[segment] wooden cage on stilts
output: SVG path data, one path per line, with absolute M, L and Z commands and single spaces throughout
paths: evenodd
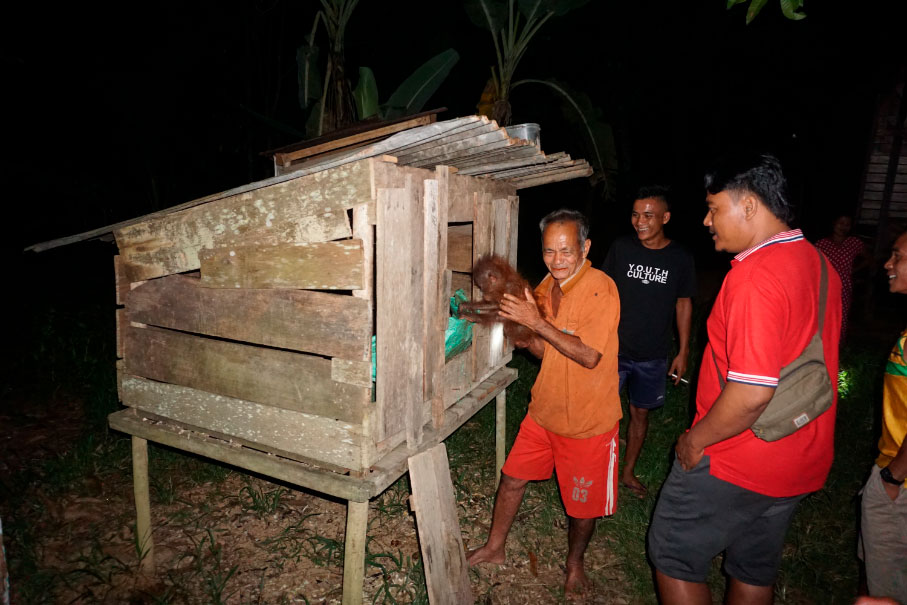
M 459 288 L 474 295 L 470 275 L 475 259 L 491 252 L 516 261 L 518 205 L 517 189 L 591 174 L 588 164 L 561 154 L 544 155 L 536 144 L 511 137 L 493 122 L 476 116 L 435 123 L 403 123 L 390 138 L 341 140 L 320 156 L 301 150 L 275 153 L 276 177 L 113 226 L 31 247 L 39 250 L 113 232 L 117 242 L 116 271 L 118 396 L 126 408 L 109 416 L 110 427 L 132 436 L 138 542 L 146 569 L 155 569 L 150 512 L 147 441 L 153 441 L 348 501 L 342 602 L 361 602 L 368 503 L 406 472 L 408 459 L 437 445 L 492 399 L 498 405 L 496 455 L 499 469 L 504 459 L 504 390 L 517 376 L 506 364 L 512 358 L 510 345 L 488 328 L 476 324 L 470 348 L 448 359 L 444 352 L 451 294 Z

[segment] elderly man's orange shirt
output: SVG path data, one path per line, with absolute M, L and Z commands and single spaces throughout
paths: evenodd
M 547 319 L 559 330 L 578 337 L 586 345 L 603 355 L 595 368 L 589 369 L 570 359 L 546 342 L 540 371 L 532 390 L 528 413 L 542 427 L 561 436 L 572 438 L 586 438 L 609 432 L 622 417 L 618 388 L 618 348 L 619 298 L 615 284 L 606 274 L 593 267 L 587 259 L 578 273 L 561 285 L 563 296 L 560 302 L 557 317 L 552 313 L 550 293 L 554 281 L 550 273 L 536 289 L 537 300 L 542 301 Z

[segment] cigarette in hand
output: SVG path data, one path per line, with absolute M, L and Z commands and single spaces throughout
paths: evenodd
M 689 381 L 686 379 L 681 377 L 680 380 L 681 382 L 685 384 L 689 384 Z M 668 376 L 673 379 L 677 379 L 677 374 L 675 373 L 673 373 Z

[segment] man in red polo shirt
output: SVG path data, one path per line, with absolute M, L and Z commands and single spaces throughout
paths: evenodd
M 696 412 L 692 427 L 678 439 L 675 463 L 659 497 L 648 537 L 649 552 L 656 570 L 657 584 L 662 603 L 710 604 L 712 600 L 706 581 L 713 557 L 726 550 L 725 570 L 729 576 L 727 603 L 771 604 L 787 528 L 799 500 L 822 487 L 832 463 L 836 396 L 831 408 L 793 434 L 773 442 L 761 441 L 750 429 L 774 395 L 781 369 L 801 354 L 817 330 L 821 263 L 818 251 L 804 239 L 801 230 L 788 227 L 791 213 L 786 194 L 786 181 L 777 158 L 767 154 L 726 161 L 706 176 L 708 210 L 703 224 L 709 228 L 717 250 L 737 253 L 707 321 L 708 345 L 704 351 L 697 391 Z M 826 370 L 836 391 L 841 308 L 840 281 L 835 271 L 828 271 L 828 288 L 822 338 Z M 719 371 L 727 384 L 722 390 Z

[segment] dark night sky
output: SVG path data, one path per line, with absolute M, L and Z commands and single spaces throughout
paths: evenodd
M 7 104 L 5 182 L 15 224 L 5 246 L 15 256 L 24 245 L 101 226 L 269 176 L 270 164 L 257 153 L 297 139 L 256 120 L 244 107 L 302 129 L 305 119 L 296 102 L 295 50 L 311 27 L 316 1 L 218 2 L 211 1 L 136 5 L 76 3 L 54 9 L 39 3 L 16 3 L 7 16 L 2 51 Z M 771 0 L 751 26 L 744 26 L 744 7 L 726 11 L 724 0 L 673 2 L 594 0 L 581 9 L 548 22 L 523 60 L 517 77 L 553 77 L 587 93 L 615 128 L 622 167 L 615 201 L 606 203 L 581 181 L 529 190 L 522 196 L 524 212 L 530 219 L 553 205 L 572 205 L 592 211 L 602 255 L 610 238 L 627 227 L 627 200 L 636 185 L 651 180 L 673 184 L 677 192 L 673 236 L 697 247 L 702 209 L 701 174 L 705 161 L 734 143 L 776 151 L 786 164 L 804 228 L 820 231 L 829 208 L 854 205 L 876 95 L 888 88 L 904 59 L 904 2 L 895 0 L 866 3 L 806 0 L 807 19 L 795 23 L 782 18 L 777 0 Z M 347 41 L 347 69 L 354 77 L 359 64 L 372 67 L 383 99 L 420 62 L 448 47 L 456 47 L 462 58 L 429 105 L 449 107 L 442 119 L 473 113 L 494 56 L 489 34 L 471 24 L 459 1 L 361 1 L 350 23 Z M 554 109 L 556 100 L 543 90 L 526 87 L 513 93 L 515 121 L 540 121 L 545 151 L 567 150 L 576 157 L 587 155 L 581 139 Z M 97 244 L 76 244 L 64 255 L 75 255 Z

